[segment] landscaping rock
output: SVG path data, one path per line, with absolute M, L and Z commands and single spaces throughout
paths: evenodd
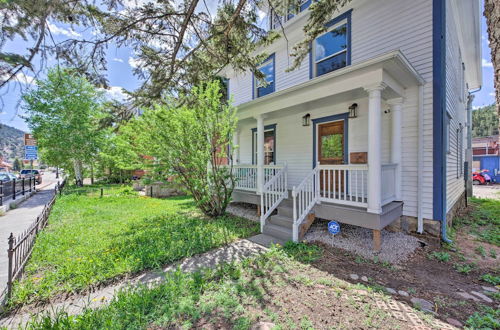
M 356 274 L 350 274 L 350 278 L 353 280 L 358 280 L 359 278 L 360 277 Z
M 476 297 L 468 293 L 464 292 L 457 292 L 457 295 L 461 296 L 462 298 L 470 300 L 478 301 L 480 300 Z
M 497 288 L 493 287 L 482 286 L 482 288 L 484 291 L 491 292 L 495 293 L 499 291 Z
M 255 324 L 251 327 L 251 330 L 270 330 L 274 328 L 275 326 L 275 324 L 270 322 L 259 322 Z
M 399 289 L 398 294 L 405 297 L 409 297 L 409 295 L 406 291 L 400 290 Z
M 387 286 L 386 290 L 387 292 L 393 295 L 396 295 L 397 293 L 397 291 L 392 288 L 388 288 Z
M 485 295 L 479 292 L 473 291 L 470 292 L 470 293 L 480 298 L 484 301 L 488 303 L 492 303 L 493 301 L 492 299 Z
M 366 276 L 362 276 L 361 279 L 362 281 L 367 282 L 368 282 L 368 278 Z
M 446 321 L 448 323 L 451 325 L 456 326 L 454 327 L 462 328 L 463 326 L 463 324 L 459 321 L 455 319 L 451 318 L 447 318 Z
M 423 311 L 431 313 L 434 313 L 434 304 L 424 299 L 418 298 L 411 298 L 411 301 L 415 307 L 418 307 Z

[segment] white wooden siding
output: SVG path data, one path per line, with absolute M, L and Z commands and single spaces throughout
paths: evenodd
M 457 172 L 457 166 L 463 166 L 460 164 L 460 153 L 463 161 L 464 157 L 464 148 L 466 144 L 463 140 L 461 144 L 457 141 L 459 125 L 465 126 L 466 110 L 466 106 L 464 94 L 465 92 L 462 80 L 462 62 L 460 54 L 460 49 L 454 16 L 451 11 L 447 11 L 446 20 L 447 24 L 446 29 L 446 110 L 451 115 L 449 141 L 449 153 L 447 156 L 447 165 L 446 186 L 447 192 L 446 211 L 448 212 L 457 201 L 465 189 L 463 175 Z M 451 4 L 446 5 L 451 7 Z M 465 134 L 461 136 L 464 138 Z
M 379 0 L 375 1 L 355 0 L 351 2 L 352 14 L 352 64 L 357 64 L 390 51 L 399 50 L 406 56 L 411 64 L 425 80 L 424 91 L 424 124 L 423 217 L 432 220 L 433 200 L 433 161 L 432 46 L 432 0 Z M 289 161 L 289 184 L 293 185 L 300 182 L 312 165 L 312 127 L 301 127 L 300 116 L 309 112 L 315 118 L 346 112 L 349 104 L 334 105 L 317 102 L 314 107 L 301 114 L 285 116 L 276 120 L 266 120 L 266 124 L 277 123 L 277 162 Z M 406 89 L 403 117 L 402 191 L 404 204 L 403 215 L 417 216 L 417 197 L 418 87 Z M 288 59 L 288 52 L 301 37 L 302 33 L 289 33 L 288 48 L 283 38 L 268 49 L 267 53 L 276 53 L 276 90 L 281 90 L 309 80 L 309 59 L 307 58 L 299 69 L 290 73 L 284 72 L 293 59 Z M 366 99 L 354 101 L 360 104 L 360 118 L 350 121 L 349 136 L 349 152 L 367 151 L 366 112 Z M 252 100 L 252 74 L 241 74 L 230 78 L 230 90 L 237 105 Z M 244 124 L 240 131 L 240 162 L 251 163 L 251 139 L 250 130 L 254 125 Z M 390 151 L 390 115 L 383 114 L 384 135 L 383 162 L 389 161 Z

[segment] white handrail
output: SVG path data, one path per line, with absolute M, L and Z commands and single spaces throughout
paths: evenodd
M 261 232 L 263 231 L 266 219 L 270 216 L 273 211 L 277 208 L 282 201 L 288 197 L 287 180 L 287 165 L 286 162 L 283 168 L 279 169 L 277 173 L 273 173 L 271 178 L 264 184 L 261 195 L 261 216 L 260 220 L 261 224 Z
M 293 187 L 292 191 L 293 203 L 293 241 L 297 243 L 299 239 L 298 230 L 300 225 L 308 214 L 319 200 L 319 163 L 304 179 L 297 187 Z

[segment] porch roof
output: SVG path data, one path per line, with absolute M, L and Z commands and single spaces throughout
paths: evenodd
M 404 96 L 404 90 L 410 86 L 421 85 L 425 82 L 401 52 L 397 50 L 366 61 L 343 68 L 280 91 L 247 102 L 238 106 L 238 116 L 240 120 L 248 119 L 260 114 L 264 114 L 296 106 L 327 97 L 337 95 L 340 102 L 366 95 L 363 89 L 374 84 L 383 83 L 387 86 L 381 95 L 385 100 Z

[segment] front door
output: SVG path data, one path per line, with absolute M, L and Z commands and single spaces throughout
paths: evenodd
M 344 164 L 345 149 L 344 142 L 344 120 L 341 120 L 318 125 L 317 158 L 320 165 L 333 165 Z M 323 197 L 333 197 L 344 191 L 344 187 L 346 174 L 344 171 L 322 170 L 320 173 L 320 189 Z

